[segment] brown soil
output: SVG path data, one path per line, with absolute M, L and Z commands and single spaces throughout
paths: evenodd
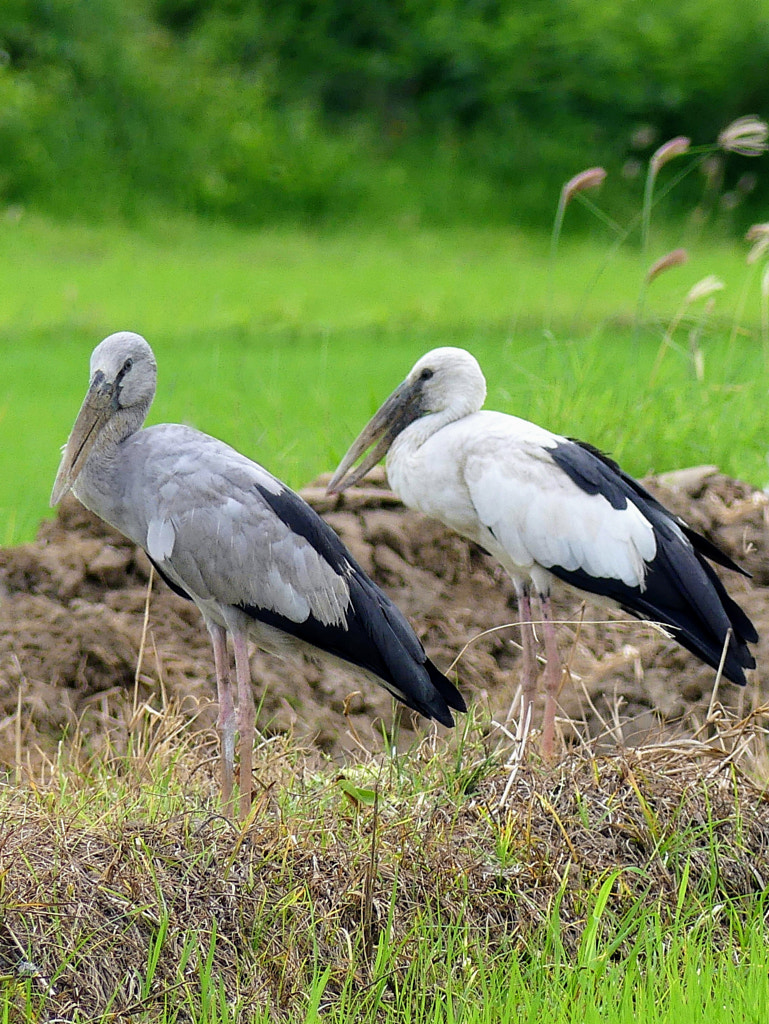
M 62 503 L 57 520 L 42 523 L 36 542 L 0 553 L 0 762 L 13 766 L 21 749 L 29 757 L 51 756 L 63 736 L 77 733 L 97 749 L 108 725 L 119 734 L 134 699 L 175 699 L 200 726 L 209 727 L 215 718 L 213 661 L 208 636 L 194 605 L 173 595 L 162 582 L 154 581 L 145 631 L 149 563 L 143 553 L 70 499 Z M 473 641 L 456 664 L 457 681 L 466 697 L 487 707 L 491 718 L 504 721 L 518 685 L 517 616 L 509 580 L 491 558 L 436 523 L 404 509 L 386 489 L 382 473 L 339 498 L 326 498 L 321 479 L 303 493 L 340 535 L 362 565 L 408 615 L 437 665 L 446 671 L 470 640 L 491 627 L 514 624 Z M 630 745 L 668 731 L 692 732 L 706 717 L 716 674 L 648 625 L 594 610 L 563 591 L 556 595 L 561 649 L 573 674 L 560 699 L 563 713 L 581 731 Z M 723 682 L 718 698 L 726 705 L 756 706 L 765 695 L 760 676 L 769 635 L 769 542 L 767 496 L 706 466 L 645 481 L 658 497 L 752 572 L 752 581 L 724 572 L 727 587 L 754 620 L 762 639 L 756 651 L 759 668 L 745 691 Z M 319 661 L 282 662 L 255 651 L 251 662 L 260 705 L 259 726 L 266 733 L 291 731 L 335 755 L 360 743 L 372 748 L 380 744 L 381 728 L 392 723 L 392 701 L 383 690 L 345 670 Z M 426 724 L 403 716 L 402 736 L 408 743 Z

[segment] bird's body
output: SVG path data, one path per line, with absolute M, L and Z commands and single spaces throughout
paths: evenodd
M 108 337 L 94 352 L 91 363 L 91 386 L 63 456 L 52 499 L 55 504 L 70 486 L 80 502 L 143 548 L 168 585 L 197 604 L 212 635 L 219 690 L 225 796 L 231 788 L 235 721 L 226 651 L 226 631 L 233 636 L 241 718 L 241 803 L 250 798 L 250 746 L 253 740 L 253 704 L 245 639 L 278 654 L 295 647 L 318 649 L 365 672 L 406 705 L 448 726 L 453 724 L 450 708 L 466 709 L 457 689 L 432 665 L 404 616 L 357 564 L 334 532 L 303 500 L 269 472 L 224 443 L 187 426 L 167 424 L 141 429 L 155 391 L 156 363 L 144 338 L 126 332 Z
M 566 472 L 558 472 L 552 452 L 574 444 L 518 417 L 482 410 L 445 425 L 423 440 L 415 423 L 396 438 L 387 456 L 388 481 L 404 503 L 438 519 L 475 542 L 499 560 L 515 580 L 548 583 L 550 566 L 582 567 L 597 577 L 615 573 L 632 583 L 640 582 L 643 558 L 653 556 L 654 542 L 652 527 L 632 503 L 618 515 L 602 495 L 587 495 Z
M 195 601 L 206 619 L 226 629 L 239 618 L 252 641 L 272 653 L 319 648 L 370 673 L 412 708 L 451 725 L 451 714 L 428 685 L 420 694 L 420 661 L 414 667 L 414 689 L 400 691 L 388 674 L 385 658 L 399 649 L 382 652 L 365 635 L 360 616 L 369 624 L 384 612 L 384 623 L 401 628 L 404 641 L 412 641 L 412 634 L 399 612 L 361 571 L 335 533 L 295 493 L 265 469 L 217 439 L 184 425 L 164 424 L 139 430 L 123 440 L 108 459 L 89 459 L 71 490 L 81 503 L 145 549 L 160 575 L 179 593 Z M 423 653 L 415 642 L 411 644 L 418 659 Z
M 554 695 L 561 681 L 550 614 L 550 588 L 555 578 L 601 602 L 617 606 L 638 617 L 664 623 L 682 645 L 716 668 L 724 655 L 724 675 L 736 683 L 745 683 L 744 670 L 756 664 L 746 645 L 758 639 L 751 622 L 725 590 L 706 558 L 742 572 L 730 559 L 666 509 L 610 459 L 591 446 L 563 437 L 518 417 L 481 409 L 485 396 L 485 381 L 476 360 L 462 349 L 443 348 L 424 355 L 351 447 L 328 487 L 338 491 L 362 476 L 386 450 L 388 482 L 406 505 L 434 517 L 490 552 L 511 575 L 519 598 L 524 652 L 524 688 L 528 701 L 533 700 L 535 664 L 532 646 L 530 597 L 533 592 L 542 602 L 548 661 L 549 714 L 554 717 Z M 384 439 L 356 470 L 349 472 L 356 459 L 382 434 Z M 550 746 L 552 722 L 547 715 L 543 746 Z

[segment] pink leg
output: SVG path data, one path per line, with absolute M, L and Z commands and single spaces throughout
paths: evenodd
M 522 718 L 524 722 L 528 719 L 530 725 L 533 714 L 533 707 L 536 694 L 537 675 L 536 644 L 532 620 L 530 595 L 528 585 L 523 585 L 520 589 L 518 595 L 518 602 L 522 650 Z
M 209 622 L 209 630 L 212 640 L 217 681 L 217 692 L 219 707 L 217 726 L 220 738 L 221 774 L 221 782 L 222 798 L 227 814 L 233 816 L 232 798 L 234 767 L 235 710 L 233 703 L 225 628 Z
M 542 752 L 544 757 L 548 759 L 552 758 L 554 750 L 555 722 L 557 699 L 560 692 L 562 676 L 561 662 L 557 644 L 556 632 L 553 624 L 551 604 L 549 595 L 540 595 L 543 618 L 543 630 L 546 658 L 546 700 L 542 736 Z
M 251 676 L 247 642 L 246 637 L 239 631 L 233 631 L 233 638 L 238 696 L 240 747 L 240 810 L 241 818 L 245 818 L 251 807 L 253 760 L 253 752 L 256 710 L 251 681 Z

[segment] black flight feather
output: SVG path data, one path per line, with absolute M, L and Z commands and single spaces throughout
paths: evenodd
M 547 567 L 556 577 L 577 588 L 612 600 L 630 614 L 669 626 L 680 644 L 713 667 L 718 667 L 729 630 L 731 634 L 724 664 L 724 675 L 733 682 L 745 685 L 744 670 L 755 667 L 755 660 L 746 646 L 759 638 L 749 618 L 730 596 L 705 558 L 709 558 L 727 568 L 749 575 L 714 545 L 675 516 L 610 458 L 590 445 L 570 439 L 568 444 L 561 443 L 549 451 L 555 463 L 586 493 L 603 495 L 616 510 L 624 509 L 631 500 L 649 522 L 654 530 L 657 552 L 648 566 L 643 588 L 630 586 L 619 580 L 592 576 L 583 570 L 568 570 L 556 565 Z
M 260 496 L 292 531 L 307 540 L 336 573 L 344 577 L 350 589 L 350 602 L 344 625 L 325 625 L 312 615 L 301 623 L 275 612 L 255 605 L 240 605 L 241 609 L 252 617 L 376 675 L 390 692 L 409 707 L 447 726 L 454 725 L 450 709 L 466 712 L 466 704 L 456 687 L 433 665 L 409 623 L 396 606 L 370 578 L 356 561 L 330 526 L 296 493 L 282 485 L 279 493 L 257 486 Z

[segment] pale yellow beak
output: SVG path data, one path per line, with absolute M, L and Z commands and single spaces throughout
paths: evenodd
M 99 434 L 114 412 L 113 398 L 114 387 L 106 381 L 103 374 L 98 372 L 92 381 L 67 441 L 53 487 L 50 502 L 51 507 L 58 504 L 77 479 Z
M 357 437 L 343 458 L 327 487 L 327 493 L 341 493 L 364 477 L 384 456 L 399 433 L 421 415 L 419 382 L 405 381 L 390 395 Z M 357 459 L 373 445 L 374 446 L 358 467 L 349 472 Z

